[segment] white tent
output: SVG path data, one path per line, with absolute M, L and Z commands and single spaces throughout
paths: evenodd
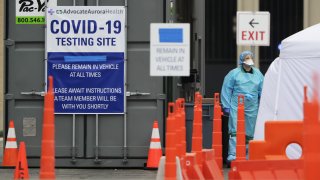
M 303 102 L 303 88 L 306 84 L 308 88 L 308 98 L 312 98 L 312 89 L 314 86 L 313 77 L 315 72 L 320 72 L 320 24 L 317 24 L 293 35 L 283 40 L 281 44 L 280 56 L 272 62 L 265 76 L 261 99 L 260 104 L 255 131 L 254 139 L 260 140 L 264 139 L 264 125 L 265 121 L 276 120 L 303 120 L 303 110 L 302 106 Z M 288 157 L 295 158 L 301 154 L 301 150 L 292 147 L 287 153 Z

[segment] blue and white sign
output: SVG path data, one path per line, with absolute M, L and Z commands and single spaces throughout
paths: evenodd
M 190 24 L 182 23 L 152 23 L 150 29 L 150 76 L 190 76 Z
M 47 36 L 46 43 L 48 64 L 47 62 L 47 76 L 52 75 L 54 79 L 55 107 L 55 113 L 60 114 L 124 114 L 125 91 L 124 86 L 124 72 L 125 36 L 125 8 L 121 6 L 103 7 L 73 6 L 65 7 L 47 8 Z

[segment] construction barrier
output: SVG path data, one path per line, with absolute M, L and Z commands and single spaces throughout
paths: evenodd
M 286 155 L 286 149 L 289 144 L 293 142 L 297 143 L 302 145 L 303 143 L 302 133 L 296 133 L 299 132 L 303 132 L 303 121 L 267 121 L 265 124 L 265 140 L 254 140 L 250 141 L 249 146 L 250 151 L 249 152 L 249 160 L 273 160 L 288 159 Z
M 320 165 L 320 145 L 319 141 L 320 135 L 320 114 L 319 103 L 318 98 L 319 98 L 318 94 L 319 90 L 318 78 L 314 77 L 315 86 L 313 90 L 313 98 L 311 102 L 308 102 L 306 94 L 306 87 L 305 90 L 304 114 L 303 137 L 303 149 L 304 167 L 304 171 L 305 175 L 304 179 L 308 180 L 311 179 L 320 179 L 320 173 L 319 169 Z
M 202 153 L 203 155 L 203 167 L 202 171 L 203 175 L 204 176 L 206 180 L 223 180 L 222 172 L 219 166 L 218 165 L 217 161 L 215 158 L 215 154 L 213 149 L 203 149 Z
M 165 166 L 166 156 L 162 156 L 160 159 L 159 166 L 157 174 L 156 180 L 164 180 L 165 178 Z M 180 161 L 178 157 L 176 157 L 176 180 L 188 180 L 188 178 L 184 178 L 182 175 L 182 171 L 181 171 L 182 169 L 180 165 Z
M 286 180 L 294 180 L 303 179 L 303 160 L 247 160 L 249 161 L 243 160 L 236 160 L 232 162 L 231 167 L 229 173 L 229 180 L 261 180 L 266 179 L 273 180 L 277 179 Z
M 251 141 L 249 146 L 250 150 L 250 161 L 238 160 L 232 162 L 229 177 L 230 180 L 237 179 L 253 180 L 260 179 L 305 179 L 307 180 L 320 179 L 320 173 L 319 169 L 320 165 L 320 143 L 317 143 L 320 136 L 320 123 L 318 95 L 318 86 L 316 82 L 313 94 L 313 100 L 309 102 L 306 94 L 307 90 L 305 86 L 304 91 L 304 100 L 303 107 L 304 117 L 303 121 L 270 121 L 265 123 L 265 141 Z M 286 157 L 285 150 L 290 143 L 297 143 L 302 146 L 303 156 L 297 160 L 290 160 Z M 251 160 L 253 159 L 261 159 L 259 160 Z
M 167 104 L 169 108 L 168 112 L 166 132 L 166 157 L 161 157 L 157 177 L 157 179 L 182 179 L 186 180 L 193 179 L 205 180 L 203 179 L 214 180 L 219 180 L 223 179 L 222 171 L 217 162 L 214 149 L 202 149 L 202 97 L 200 93 L 196 93 L 195 101 L 193 127 L 192 142 L 192 153 L 186 153 L 186 141 L 185 112 L 184 99 L 180 98 L 176 100 L 175 104 L 171 103 Z M 220 134 L 220 140 L 216 139 L 216 143 L 212 143 L 214 147 L 220 148 L 220 158 L 219 160 L 222 164 L 221 127 L 221 106 L 216 106 L 216 118 L 217 123 L 220 123 L 220 129 L 218 124 L 218 128 L 212 132 L 214 138 L 215 133 Z M 220 113 L 220 119 L 218 116 Z
M 198 165 L 197 160 L 196 161 L 197 156 L 196 153 L 187 153 L 186 156 L 186 162 L 185 160 L 186 166 L 186 170 L 188 178 L 188 179 L 199 180 L 205 180 L 204 175 L 203 177 L 202 171 Z

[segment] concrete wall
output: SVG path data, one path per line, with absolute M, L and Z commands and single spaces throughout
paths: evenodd
M 4 8 L 4 0 L 0 0 L 0 131 L 4 130 L 3 129 L 3 109 L 4 99 L 3 101 L 4 87 L 3 89 L 4 77 L 3 71 L 4 65 L 3 66 L 4 59 L 3 53 L 4 47 L 3 48 L 4 41 L 3 43 L 4 35 Z
M 319 9 L 320 5 L 320 1 L 318 0 L 304 0 L 304 28 L 306 28 L 313 25 L 320 23 L 320 13 Z

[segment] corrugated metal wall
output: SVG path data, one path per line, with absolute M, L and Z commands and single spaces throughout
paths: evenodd
M 80 114 L 75 116 L 75 124 L 72 115 L 55 115 L 55 125 L 56 167 L 143 167 L 147 157 L 150 143 L 153 121 L 158 118 L 161 138 L 163 146 L 164 116 L 165 96 L 162 77 L 150 77 L 149 69 L 150 23 L 164 22 L 166 18 L 164 9 L 167 1 L 163 0 L 128 0 L 128 9 L 127 56 L 127 91 L 151 93 L 147 96 L 133 96 L 127 97 L 127 121 L 124 121 L 124 115 L 99 115 L 99 125 L 95 122 L 96 115 Z M 41 146 L 43 103 L 43 97 L 23 94 L 20 92 L 39 91 L 44 91 L 45 63 L 44 59 L 45 47 L 44 25 L 22 25 L 16 24 L 15 17 L 16 0 L 6 0 L 6 31 L 5 38 L 8 42 L 6 46 L 5 89 L 6 111 L 5 125 L 8 126 L 8 119 L 14 119 L 17 141 L 25 141 L 27 148 L 29 166 L 38 166 Z M 125 0 L 99 0 L 99 6 L 125 6 Z M 77 6 L 93 6 L 97 5 L 97 0 L 75 0 Z M 73 0 L 59 0 L 57 5 L 66 6 L 73 6 Z M 32 127 L 32 134 L 23 134 L 28 127 Z

